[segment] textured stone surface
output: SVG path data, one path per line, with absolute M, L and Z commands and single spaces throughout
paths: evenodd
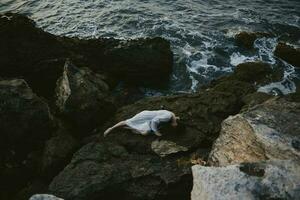
M 281 42 L 281 43 L 278 44 L 275 50 L 274 54 L 278 57 L 282 59 L 296 67 L 300 67 L 300 49 L 287 44 Z
M 46 179 L 50 179 L 50 180 L 62 170 L 68 163 L 71 159 L 72 155 L 79 145 L 77 141 L 70 134 L 66 133 L 61 133 L 58 135 L 53 137 L 48 140 L 47 141 L 44 148 L 42 159 L 41 170 Z
M 58 79 L 57 83 L 56 92 L 56 105 L 59 111 L 69 119 L 76 126 L 80 129 L 87 131 L 83 133 L 85 137 L 87 133 L 92 130 L 98 125 L 100 125 L 111 116 L 112 116 L 115 110 L 114 102 L 112 98 L 109 94 L 109 87 L 103 80 L 102 76 L 93 72 L 87 68 L 82 68 L 80 69 L 76 67 L 69 61 L 65 62 L 64 70 L 62 76 Z
M 272 35 L 268 33 L 260 32 L 243 32 L 245 31 L 238 33 L 235 37 L 236 42 L 238 45 L 248 49 L 252 49 L 255 41 L 256 39 L 264 37 L 271 37 Z
M 151 145 L 152 150 L 157 154 L 162 157 L 164 157 L 168 155 L 180 152 L 184 152 L 188 150 L 187 148 L 176 144 L 176 143 L 170 141 L 162 140 L 156 140 L 152 142 Z
M 207 167 L 196 165 L 192 167 L 194 182 L 193 189 L 191 195 L 191 200 L 200 200 L 204 199 L 208 200 L 231 199 L 233 200 L 238 199 L 254 200 L 255 199 L 286 199 L 288 200 L 299 199 L 300 195 L 300 163 L 295 161 L 283 160 L 278 160 L 276 161 L 271 161 L 255 163 L 246 163 L 238 165 L 232 165 L 224 167 Z
M 223 122 L 220 136 L 215 142 L 209 157 L 209 163 L 212 165 L 222 166 L 235 163 L 248 162 L 270 159 L 300 159 L 300 153 L 298 145 L 300 138 L 300 104 L 298 103 L 286 101 L 282 98 L 273 98 L 242 113 L 228 118 Z
M 170 198 L 185 198 L 185 195 L 190 191 L 191 187 L 190 183 L 191 179 L 186 179 L 186 175 L 190 174 L 189 165 L 178 165 L 176 159 L 161 160 L 161 158 L 154 154 L 141 154 L 131 153 L 122 146 L 108 142 L 102 143 L 91 143 L 86 145 L 75 154 L 71 162 L 52 182 L 49 188 L 50 192 L 66 199 L 79 200 L 90 199 L 88 200 L 105 199 L 145 199 L 163 199 L 167 196 Z M 177 186 L 181 186 L 181 191 L 177 190 Z
M 79 67 L 88 67 L 97 72 L 108 74 L 115 82 L 124 81 L 137 85 L 156 84 L 168 81 L 170 73 L 172 69 L 173 55 L 170 48 L 170 44 L 167 40 L 160 38 L 148 38 L 132 40 L 127 41 L 110 38 L 87 39 L 71 38 L 56 36 L 46 32 L 41 29 L 36 27 L 34 22 L 25 16 L 17 14 L 6 13 L 0 15 L 0 74 L 4 77 L 16 77 L 23 76 L 25 80 L 34 85 L 33 89 L 36 89 L 43 94 L 45 93 L 38 84 L 41 79 L 38 72 L 47 73 L 55 77 L 63 66 L 55 64 L 51 66 L 46 63 L 58 60 L 69 58 Z M 44 82 L 44 88 L 52 88 L 53 82 L 52 78 L 45 76 L 50 82 Z M 40 67 L 47 67 L 42 69 Z
M 51 136 L 51 132 L 53 128 L 53 118 L 50 113 L 48 105 L 40 98 L 32 92 L 25 81 L 20 79 L 3 80 L 0 80 L 0 144 L 1 148 L 0 155 L 0 198 L 6 199 L 5 193 L 13 193 L 25 184 L 36 172 L 38 168 L 37 159 L 38 155 L 37 151 L 43 147 L 47 139 Z

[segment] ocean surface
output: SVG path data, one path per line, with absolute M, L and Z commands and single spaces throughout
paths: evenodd
M 190 92 L 195 91 L 219 76 L 232 72 L 236 65 L 243 62 L 259 60 L 270 63 L 275 67 L 284 68 L 285 74 L 282 81 L 259 87 L 259 91 L 285 94 L 296 91 L 296 86 L 300 85 L 300 71 L 274 56 L 273 51 L 279 39 L 295 46 L 300 47 L 300 0 L 150 0 L 38 0 L 0 0 L 0 13 L 9 11 L 25 14 L 35 20 L 38 26 L 49 32 L 57 35 L 76 36 L 84 38 L 109 37 L 128 39 L 132 38 L 160 36 L 167 39 L 171 42 L 174 53 L 174 71 L 171 77 L 169 87 L 163 90 L 143 89 L 147 95 L 154 95 L 173 92 Z M 242 31 L 256 31 L 272 33 L 275 37 L 258 39 L 255 43 L 255 51 L 246 51 L 236 46 L 234 40 L 234 35 Z

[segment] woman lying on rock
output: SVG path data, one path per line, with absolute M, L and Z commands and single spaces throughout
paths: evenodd
M 143 111 L 137 114 L 131 118 L 124 121 L 122 121 L 109 128 L 104 132 L 104 136 L 108 136 L 106 135 L 112 131 L 112 130 L 116 128 L 121 127 L 127 128 L 138 134 L 145 135 L 149 135 L 147 134 L 153 133 L 158 136 L 162 136 L 158 129 L 159 125 L 162 123 L 170 122 L 173 127 L 177 127 L 177 122 L 180 118 L 175 115 L 174 113 L 167 110 L 155 110 L 153 111 Z

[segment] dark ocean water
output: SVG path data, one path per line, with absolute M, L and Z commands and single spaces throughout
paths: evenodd
M 0 12 L 12 11 L 22 13 L 27 15 L 36 21 L 38 26 L 53 34 L 71 36 L 78 36 L 83 38 L 106 37 L 125 38 L 123 39 L 151 36 L 160 36 L 170 40 L 175 54 L 175 64 L 169 87 L 166 91 L 157 91 L 145 90 L 149 94 L 161 92 L 186 91 L 194 91 L 218 76 L 231 72 L 237 64 L 247 61 L 261 60 L 285 68 L 285 78 L 280 82 L 262 87 L 259 90 L 268 92 L 276 87 L 284 93 L 293 92 L 299 83 L 300 71 L 295 71 L 294 67 L 274 57 L 273 52 L 278 40 L 283 40 L 295 46 L 300 46 L 300 0 L 153 0 L 149 1 L 143 0 L 0 0 Z M 256 51 L 248 52 L 237 47 L 234 42 L 233 36 L 240 31 L 260 31 L 272 33 L 275 37 L 258 39 L 255 43 Z

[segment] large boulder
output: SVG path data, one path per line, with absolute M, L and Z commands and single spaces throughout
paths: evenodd
M 261 199 L 285 199 L 290 200 L 295 199 L 299 199 L 300 193 L 300 165 L 299 161 L 281 160 L 272 161 L 253 163 L 246 163 L 237 165 L 233 165 L 225 167 L 207 167 L 196 165 L 192 167 L 194 184 L 191 196 L 191 200 L 199 200 L 204 199 L 208 200 L 231 199 L 244 199 L 248 200 Z
M 282 42 L 280 42 L 276 47 L 274 54 L 278 57 L 282 59 L 296 67 L 300 67 L 300 49 L 284 43 Z
M 100 39 L 87 39 L 71 38 L 56 36 L 46 32 L 41 29 L 36 27 L 34 22 L 25 16 L 17 14 L 8 13 L 4 14 L 0 14 L 0 72 L 3 77 L 24 77 L 30 83 L 34 84 L 33 88 L 41 89 L 37 82 L 40 78 L 36 72 L 41 72 L 44 74 L 52 74 L 47 79 L 52 80 L 63 67 L 62 65 L 48 65 L 55 60 L 70 58 L 75 62 L 76 66 L 83 67 L 91 67 L 94 71 L 110 74 L 114 81 L 118 81 L 123 80 L 137 85 L 146 84 L 154 84 L 161 83 L 168 80 L 172 67 L 173 58 L 169 42 L 161 38 L 147 38 L 127 41 L 123 40 L 99 38 Z M 47 88 L 49 86 L 45 83 Z M 45 90 L 38 90 L 43 92 Z
M 45 32 L 40 29 L 35 27 L 35 23 L 30 19 L 22 15 L 16 14 L 8 13 L 6 14 L 0 14 L 0 72 L 3 77 L 20 77 L 22 76 L 27 77 L 36 68 L 38 68 L 38 63 L 45 60 L 56 59 L 65 56 L 67 53 L 60 42 L 58 41 L 56 36 L 50 34 Z
M 189 174 L 189 165 L 180 166 L 175 159 L 162 160 L 154 154 L 138 154 L 132 153 L 124 147 L 109 142 L 103 143 L 89 143 L 79 150 L 74 156 L 71 162 L 52 182 L 49 187 L 49 192 L 66 199 L 79 200 L 88 199 L 92 200 L 99 199 L 145 199 L 162 199 L 168 194 L 170 198 L 181 199 L 186 197 L 191 188 L 191 179 L 186 180 L 186 175 Z M 173 193 L 167 193 L 171 189 Z M 180 187 L 180 192 L 176 189 Z
M 41 169 L 40 169 L 43 179 L 47 182 L 49 181 L 61 171 L 70 161 L 74 152 L 78 149 L 79 145 L 78 141 L 71 135 L 70 135 L 68 130 L 67 129 L 66 131 L 64 127 L 58 129 L 55 136 L 46 141 L 43 152 L 41 163 Z
M 20 79 L 13 79 L 9 80 L 0 80 L 0 125 L 1 145 L 2 149 L 8 149 L 22 153 L 26 153 L 26 151 L 34 150 L 50 136 L 53 119 L 48 106 L 42 99 L 35 95 L 24 80 Z
M 253 49 L 253 46 L 256 39 L 264 37 L 269 37 L 273 36 L 269 33 L 261 32 L 247 32 L 243 31 L 235 35 L 235 39 L 237 44 L 238 45 L 245 48 L 249 49 Z
M 219 138 L 215 142 L 209 157 L 209 162 L 211 165 L 222 166 L 244 162 L 254 162 L 269 159 L 289 159 L 300 160 L 300 103 L 290 102 L 282 98 L 273 98 L 242 113 L 228 118 L 224 120 Z
M 88 133 L 109 118 L 114 112 L 115 108 L 114 103 L 112 98 L 109 94 L 109 86 L 103 81 L 103 77 L 101 75 L 94 73 L 88 68 L 82 68 L 80 69 L 76 67 L 69 61 L 65 62 L 64 70 L 62 76 L 58 79 L 57 83 L 56 92 L 56 105 L 60 113 L 62 113 L 65 117 L 71 121 L 71 123 L 79 129 L 84 131 L 83 136 Z
M 0 80 L 0 138 L 1 136 L 0 144 L 1 148 L 0 155 L 0 178 L 1 182 L 0 197 L 2 199 L 6 199 L 6 194 L 14 192 L 24 185 L 36 172 L 38 168 L 38 151 L 43 148 L 44 143 L 51 135 L 53 128 L 53 118 L 50 113 L 48 105 L 40 98 L 34 94 L 25 81 L 21 79 L 13 79 L 9 80 Z

